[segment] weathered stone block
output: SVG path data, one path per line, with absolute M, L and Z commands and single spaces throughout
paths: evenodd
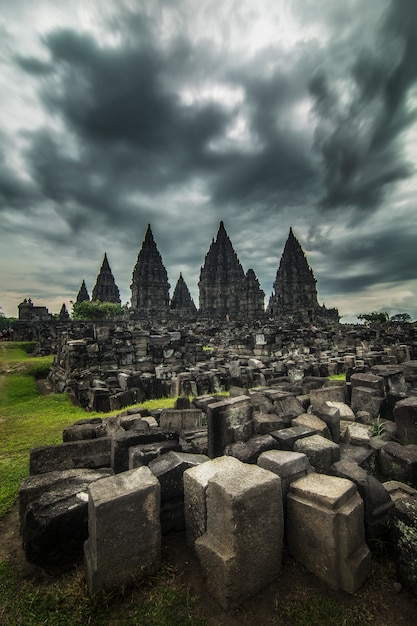
M 340 589 L 354 594 L 360 587 L 368 575 L 371 563 L 370 552 L 365 543 L 363 511 L 363 503 L 354 484 L 345 479 L 317 474 L 311 474 L 291 484 L 287 500 L 288 511 L 287 534 L 290 553 L 311 572 L 316 575 L 334 590 Z
M 207 532 L 195 541 L 195 548 L 207 581 L 208 590 L 225 611 L 240 605 L 246 598 L 253 595 L 276 578 L 280 570 L 282 555 L 283 522 L 281 489 L 279 477 L 254 465 L 241 464 L 238 469 L 229 464 L 209 479 L 206 492 L 207 520 Z
M 417 496 L 398 499 L 395 503 L 395 512 L 392 526 L 391 539 L 394 545 L 394 550 L 397 576 L 400 583 L 417 598 Z
M 390 442 L 380 450 L 380 464 L 382 473 L 388 478 L 411 484 L 417 488 L 417 445 L 412 444 L 404 446 L 396 442 Z
M 294 426 L 292 427 L 285 428 L 271 432 L 271 436 L 275 439 L 278 445 L 277 447 L 282 450 L 292 450 L 296 441 L 300 439 L 314 435 L 316 431 L 314 429 L 303 426 Z
M 169 430 L 177 430 L 180 432 L 196 430 L 201 428 L 202 424 L 202 411 L 199 409 L 186 409 L 163 409 L 160 416 L 160 427 Z
M 329 429 L 325 421 L 321 419 L 317 416 L 313 414 L 304 413 L 297 417 L 293 419 L 291 423 L 292 426 L 303 426 L 315 431 L 314 434 L 318 434 L 326 438 L 331 439 L 331 434 Z
M 86 575 L 90 592 L 92 594 L 128 583 L 133 576 L 155 573 L 160 568 L 161 552 L 161 538 L 159 512 L 160 508 L 160 484 L 147 467 L 141 467 L 98 482 L 89 488 L 88 516 L 89 537 L 84 546 Z
M 329 429 L 332 439 L 335 443 L 339 443 L 340 439 L 340 413 L 338 408 L 329 404 L 326 401 L 319 404 L 314 404 L 312 408 L 314 414 L 326 423 Z
M 133 469 L 137 467 L 146 466 L 152 461 L 162 455 L 170 451 L 182 452 L 181 444 L 174 441 L 163 441 L 161 442 L 156 442 L 148 444 L 142 444 L 135 446 L 129 448 L 129 469 Z
M 383 397 L 379 393 L 379 391 L 370 387 L 363 387 L 357 386 L 352 388 L 351 405 L 352 410 L 356 413 L 359 411 L 367 411 L 375 420 L 380 413 L 381 407 L 384 401 Z
M 383 377 L 379 376 L 369 373 L 355 373 L 350 377 L 350 381 L 352 390 L 357 387 L 368 388 L 376 391 L 379 396 L 383 397 L 385 394 L 385 385 Z
M 111 442 L 110 438 L 104 437 L 102 438 L 83 441 L 67 442 L 57 445 L 34 448 L 30 450 L 30 473 L 31 475 L 54 471 L 59 471 L 80 468 L 85 468 L 94 469 L 102 467 L 110 467 L 110 460 Z
M 197 538 L 205 534 L 207 527 L 206 491 L 209 480 L 219 471 L 221 471 L 228 467 L 235 468 L 237 472 L 241 467 L 240 461 L 234 457 L 228 456 L 221 456 L 201 464 L 196 465 L 185 470 L 183 475 L 184 493 L 184 511 L 187 542 L 190 547 L 194 548 L 194 543 Z
M 384 482 L 383 484 L 390 496 L 392 501 L 394 502 L 400 499 L 408 498 L 411 496 L 417 496 L 417 490 L 404 483 L 397 481 L 392 480 Z
M 377 479 L 370 475 L 362 468 L 358 464 L 351 461 L 341 460 L 333 465 L 331 469 L 331 473 L 336 476 L 350 480 L 355 484 L 364 503 L 365 536 L 367 540 L 373 540 L 387 536 L 388 526 L 392 518 L 394 506 L 389 494 L 383 485 Z
M 253 422 L 254 434 L 259 435 L 263 435 L 268 434 L 273 431 L 282 428 L 286 428 L 286 421 L 281 418 L 277 415 L 273 413 L 253 413 Z
M 413 396 L 397 402 L 394 408 L 394 415 L 398 438 L 400 442 L 407 445 L 410 444 L 417 444 L 417 397 Z
M 251 437 L 253 430 L 252 414 L 253 408 L 249 397 L 245 396 L 238 397 L 208 405 L 207 408 L 208 430 L 208 456 L 212 458 L 223 455 L 223 451 L 228 444 L 238 441 L 245 441 Z
M 139 445 L 165 441 L 178 442 L 179 439 L 178 432 L 163 430 L 159 428 L 151 428 L 142 432 L 128 431 L 122 433 L 118 433 L 111 439 L 111 466 L 116 474 L 129 470 L 129 448 Z
M 333 386 L 328 386 L 322 387 L 318 389 L 312 389 L 310 392 L 310 402 L 315 406 L 322 404 L 327 401 L 341 402 L 344 403 L 346 399 L 346 387 L 343 385 L 335 385 Z
M 80 470 L 55 471 L 31 476 L 23 480 L 19 493 L 19 512 L 23 546 L 27 560 L 46 569 L 67 567 L 73 565 L 81 558 L 83 545 L 88 535 L 87 489 L 90 484 L 105 478 L 112 474 L 111 470 L 96 470 L 78 469 Z
M 340 460 L 340 449 L 339 445 L 319 435 L 312 435 L 314 436 L 298 439 L 294 445 L 294 451 L 304 453 L 318 473 L 327 473 L 332 464 Z
M 168 500 L 177 497 L 183 497 L 184 493 L 183 478 L 183 474 L 185 470 L 196 465 L 207 462 L 210 459 L 205 455 L 192 454 L 170 451 L 165 454 L 155 459 L 149 464 L 149 468 L 154 476 L 159 480 L 161 487 L 161 501 Z
M 224 453 L 225 455 L 234 457 L 245 463 L 252 464 L 256 463 L 260 454 L 266 450 L 275 449 L 279 447 L 279 444 L 273 436 L 269 435 L 257 435 L 244 442 L 237 442 L 226 446 Z
M 306 455 L 302 453 L 282 450 L 270 450 L 262 453 L 259 457 L 257 463 L 262 468 L 272 472 L 280 477 L 281 481 L 282 494 L 284 507 L 286 507 L 286 500 L 290 485 L 294 481 L 314 471 Z

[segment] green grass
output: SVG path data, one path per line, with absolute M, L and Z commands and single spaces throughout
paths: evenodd
M 0 624 L 33 626 L 41 624 L 47 626 L 75 626 L 111 624 L 136 624 L 142 626 L 205 626 L 206 622 L 200 615 L 196 599 L 190 595 L 189 591 L 177 581 L 177 572 L 172 567 L 164 565 L 156 575 L 145 580 L 133 581 L 133 584 L 113 593 L 102 593 L 90 598 L 82 568 L 78 568 L 54 581 L 47 580 L 35 582 L 22 578 L 8 562 L 0 562 Z
M 330 381 L 331 380 L 338 380 L 345 381 L 346 379 L 346 374 L 344 373 L 340 374 L 335 374 L 328 377 Z
M 285 601 L 285 605 L 281 607 L 282 614 L 285 615 L 294 626 L 363 626 L 373 621 L 372 614 L 363 607 L 347 607 L 340 604 L 332 598 L 328 598 L 313 594 L 307 597 L 295 597 L 290 600 L 287 596 Z M 277 604 L 279 607 L 280 601 L 277 597 Z

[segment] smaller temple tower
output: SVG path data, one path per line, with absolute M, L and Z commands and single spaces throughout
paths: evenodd
M 169 289 L 168 276 L 161 257 L 156 245 L 150 225 L 148 225 L 141 249 L 138 255 L 136 264 L 133 271 L 131 287 L 131 308 L 141 315 L 156 315 L 158 319 L 169 311 Z
M 76 302 L 77 304 L 85 301 L 89 301 L 90 299 L 85 282 L 85 280 L 83 280 L 81 286 L 77 295 Z
M 114 278 L 107 258 L 107 254 L 105 253 L 102 265 L 92 293 L 92 301 L 110 302 L 113 303 L 121 304 L 120 293 Z
M 195 318 L 197 314 L 197 309 L 181 273 L 180 274 L 171 301 L 170 306 L 171 312 L 183 318 Z

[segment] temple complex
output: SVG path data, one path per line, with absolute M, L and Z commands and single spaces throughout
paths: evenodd
M 133 271 L 131 287 L 131 308 L 140 314 L 162 316 L 169 311 L 169 289 L 168 276 L 160 254 L 157 248 L 150 225 L 148 225 L 147 231 L 137 258 L 137 261 Z
M 76 298 L 76 303 L 78 304 L 85 301 L 89 301 L 90 299 L 87 288 L 85 282 L 85 280 L 83 280 L 79 291 Z
M 107 254 L 105 253 L 102 265 L 92 293 L 92 301 L 110 302 L 120 304 L 121 302 L 119 290 L 116 284 L 107 258 Z
M 233 318 L 246 317 L 255 318 L 264 314 L 264 293 L 260 287 L 253 270 L 249 270 L 246 276 L 224 226 L 222 220 L 215 240 L 213 240 L 200 271 L 199 292 L 200 316 L 227 319 Z
M 270 316 L 278 318 L 286 317 L 295 321 L 312 322 L 324 319 L 338 321 L 339 315 L 337 309 L 328 309 L 318 304 L 316 284 L 316 279 L 299 242 L 290 227 L 289 234 L 284 249 L 273 287 L 274 290 L 270 298 L 267 312 Z
M 171 311 L 183 318 L 183 317 L 192 318 L 196 317 L 197 313 L 197 309 L 181 273 L 180 274 L 171 300 L 170 307 Z

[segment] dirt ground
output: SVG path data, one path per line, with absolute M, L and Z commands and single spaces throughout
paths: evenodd
M 394 569 L 388 560 L 375 559 L 371 573 L 360 590 L 354 596 L 341 592 L 333 592 L 284 552 L 283 564 L 279 578 L 253 598 L 247 600 L 241 609 L 226 613 L 209 595 L 198 561 L 186 544 L 184 532 L 167 534 L 163 539 L 163 560 L 175 567 L 181 580 L 190 590 L 191 594 L 198 597 L 198 603 L 210 626 L 256 626 L 277 624 L 281 626 L 298 623 L 286 618 L 286 607 L 294 606 L 294 603 L 304 603 L 310 598 L 331 599 L 344 607 L 355 611 L 355 615 L 364 615 L 364 624 L 371 623 L 380 626 L 410 626 L 417 623 L 417 599 L 396 584 Z M 46 580 L 43 572 L 26 561 L 20 539 L 18 508 L 16 503 L 11 511 L 0 520 L 0 559 L 9 561 L 27 579 L 34 581 Z M 303 623 L 322 626 L 312 617 L 312 621 Z M 334 626 L 342 626 L 342 622 L 337 621 Z

